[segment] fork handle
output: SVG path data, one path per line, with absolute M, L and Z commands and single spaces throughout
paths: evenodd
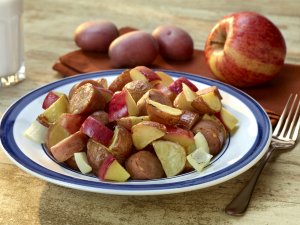
M 272 146 L 270 146 L 269 149 L 260 162 L 250 179 L 244 187 L 233 199 L 230 203 L 226 206 L 225 211 L 227 214 L 235 216 L 239 216 L 244 215 L 248 207 L 250 200 L 258 179 L 263 169 L 270 157 L 274 151 L 275 148 Z

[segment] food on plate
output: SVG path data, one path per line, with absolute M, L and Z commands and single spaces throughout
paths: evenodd
M 110 142 L 113 136 L 113 131 L 109 129 L 106 125 L 92 117 L 93 116 L 89 116 L 83 123 L 80 129 L 81 132 L 85 134 L 91 138 L 104 145 L 107 146 Z
M 88 115 L 93 112 L 99 110 L 104 109 L 105 105 L 105 100 L 103 96 L 99 90 L 95 86 L 90 83 L 86 83 L 78 88 L 72 96 L 70 100 L 70 102 L 69 111 L 74 114 Z
M 116 25 L 109 21 L 101 20 L 96 20 L 94 21 L 88 21 L 81 24 L 77 27 L 74 33 L 74 39 L 77 46 L 86 51 L 107 52 L 110 44 L 115 39 L 119 36 L 119 33 L 117 28 Z
M 48 127 L 56 121 L 61 114 L 68 112 L 69 102 L 67 96 L 64 94 L 63 94 L 41 114 L 39 115 L 37 119 L 39 122 L 47 127 Z
M 133 154 L 126 160 L 125 167 L 132 179 L 141 180 L 146 180 L 163 178 L 165 175 L 165 173 L 162 167 L 161 163 L 155 154 L 154 154 L 149 151 L 142 150 Z
M 139 102 L 138 101 L 146 92 L 152 88 L 152 85 L 146 80 L 133 80 L 125 85 L 124 88 L 125 89 L 130 93 L 132 97 L 135 101 L 135 102 Z
M 161 140 L 157 140 L 152 143 L 153 146 L 156 154 L 162 165 L 167 177 L 171 177 L 177 175 L 182 172 L 185 166 L 186 162 L 186 152 L 184 148 L 179 144 L 174 142 Z
M 221 80 L 229 83 L 238 87 L 249 87 L 259 85 L 268 82 L 278 74 L 284 63 L 286 52 L 286 46 L 284 38 L 278 28 L 269 20 L 265 17 L 257 13 L 251 12 L 238 12 L 226 16 L 217 23 L 212 29 L 207 39 L 205 47 L 205 54 L 206 60 L 212 72 Z
M 50 151 L 54 158 L 59 162 L 63 162 L 70 158 L 74 155 L 74 153 L 82 151 L 86 146 L 88 139 L 88 137 L 84 134 L 79 131 L 75 133 L 62 140 L 50 148 Z
M 159 90 L 155 89 L 149 89 L 137 102 L 137 106 L 139 111 L 139 115 L 147 115 L 147 113 L 146 104 L 149 99 L 162 104 L 169 106 L 173 106 L 172 102 L 167 95 L 166 95 Z
M 50 91 L 46 96 L 43 102 L 42 107 L 44 109 L 46 109 L 50 107 L 50 105 L 52 105 L 55 101 L 59 99 L 59 98 L 62 94 L 62 93 Z
M 123 182 L 129 179 L 130 175 L 120 163 L 110 154 L 104 160 L 100 167 L 99 171 L 98 176 L 100 180 L 107 180 L 114 181 Z
M 192 37 L 184 30 L 176 26 L 172 25 L 162 25 L 158 27 L 152 32 L 152 36 L 157 40 L 159 47 L 159 51 L 162 56 L 167 59 L 176 60 L 187 60 L 193 57 L 194 46 Z
M 109 53 L 110 61 L 112 66 L 117 68 L 124 67 L 133 67 L 141 65 L 150 65 L 154 61 L 158 54 L 158 45 L 155 39 L 149 33 L 142 31 L 133 31 L 120 36 L 115 39 L 111 44 L 109 48 Z
M 109 120 L 110 122 L 115 121 L 123 117 L 128 116 L 137 116 L 139 113 L 136 103 L 129 92 L 125 89 L 119 92 L 115 92 L 111 100 L 108 105 L 108 112 Z
M 138 66 L 130 70 L 130 75 L 132 80 L 145 80 L 150 82 L 153 81 L 157 80 L 161 80 L 160 76 L 157 74 L 152 70 L 147 67 L 143 66 Z
M 166 132 L 166 127 L 162 124 L 152 121 L 143 121 L 133 126 L 131 130 L 132 132 L 132 136 L 133 144 L 137 150 L 143 149 L 144 148 L 149 144 L 158 139 L 164 136 Z
M 89 139 L 86 146 L 87 150 L 86 150 L 88 162 L 89 164 L 92 168 L 93 173 L 98 176 L 98 174 L 100 166 L 108 156 L 109 155 L 111 155 L 108 148 L 100 143 L 92 139 Z
M 109 84 L 104 79 L 85 80 L 73 85 L 68 94 L 60 93 L 57 99 L 51 97 L 52 93 L 58 93 L 53 90 L 46 95 L 43 102 L 49 102 L 48 107 L 38 116 L 36 121 L 26 130 L 24 135 L 39 143 L 44 143 L 49 152 L 57 162 L 63 163 L 68 167 L 83 174 L 92 173 L 101 180 L 123 182 L 129 179 L 140 180 L 157 179 L 174 176 L 194 170 L 201 171 L 211 162 L 211 158 L 219 154 L 222 150 L 229 135 L 233 135 L 238 126 L 238 120 L 228 106 L 222 105 L 222 96 L 217 86 L 201 88 L 200 89 L 184 77 L 172 78 L 166 72 L 154 71 L 144 66 L 139 66 L 132 69 L 125 70 Z
M 110 152 L 122 165 L 131 154 L 133 149 L 132 148 L 133 144 L 132 137 L 131 133 L 125 128 L 119 125 L 117 125 L 114 130 L 114 134 L 112 138 L 111 142 L 108 148 Z

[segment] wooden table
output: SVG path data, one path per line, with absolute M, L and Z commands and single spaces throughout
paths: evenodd
M 0 150 L 0 224 L 143 224 L 300 224 L 300 144 L 293 151 L 273 157 L 263 172 L 246 215 L 242 217 L 232 217 L 224 214 L 224 207 L 245 183 L 251 173 L 252 169 L 229 181 L 213 187 L 191 192 L 172 195 L 135 197 L 127 196 L 114 196 L 91 193 L 61 187 L 36 178 L 24 172 L 17 167 Z M 281 30 L 285 38 L 288 50 L 286 62 L 300 64 L 300 2 L 292 0 L 282 1 L 227 1 L 223 0 L 195 1 L 191 0 L 179 1 L 162 1 L 156 0 L 146 1 L 130 0 L 126 1 L 108 0 L 42 0 L 24 0 L 24 21 L 27 80 L 16 86 L 0 90 L 0 117 L 7 107 L 24 94 L 40 86 L 61 78 L 62 77 L 52 70 L 52 66 L 59 56 L 77 48 L 73 42 L 73 32 L 77 25 L 84 21 L 98 18 L 112 20 L 118 27 L 130 25 L 149 32 L 162 23 L 175 24 L 187 30 L 192 35 L 197 49 L 203 49 L 205 40 L 211 28 L 222 16 L 234 11 L 249 10 L 255 11 L 263 14 L 272 20 Z

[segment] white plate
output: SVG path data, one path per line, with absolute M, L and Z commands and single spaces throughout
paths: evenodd
M 41 145 L 34 143 L 23 136 L 23 133 L 43 110 L 41 106 L 44 98 L 49 91 L 54 90 L 67 93 L 74 84 L 85 79 L 95 79 L 101 77 L 105 77 L 110 83 L 122 70 L 107 71 L 85 74 L 64 79 L 48 84 L 29 93 L 14 103 L 4 114 L 1 121 L 0 133 L 1 137 L 1 144 L 5 152 L 14 163 L 22 169 L 35 176 L 55 184 L 71 188 L 87 191 L 110 194 L 127 195 L 151 195 L 168 194 L 189 191 L 204 188 L 224 182 L 242 173 L 251 167 L 261 158 L 268 148 L 271 138 L 271 126 L 268 117 L 260 105 L 254 100 L 246 94 L 237 89 L 218 81 L 212 80 L 189 74 L 171 71 L 164 71 L 175 78 L 181 76 L 185 76 L 190 80 L 200 89 L 209 86 L 216 85 L 220 90 L 223 97 L 223 104 L 239 119 L 239 127 L 237 131 L 227 142 L 223 150 L 202 173 L 192 172 L 181 175 L 175 177 L 148 181 L 133 181 L 121 183 L 100 181 L 94 176 L 81 174 L 65 167 L 52 160 Z

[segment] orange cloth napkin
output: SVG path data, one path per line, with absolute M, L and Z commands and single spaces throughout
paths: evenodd
M 300 86 L 300 65 L 285 64 L 279 75 L 270 82 L 266 84 L 257 87 L 242 89 L 243 91 L 247 93 L 261 104 L 266 110 L 273 124 L 277 122 L 279 116 L 291 92 L 292 93 L 299 94 Z M 87 52 L 80 50 L 76 50 L 60 57 L 58 62 L 54 64 L 53 69 L 64 76 L 71 76 L 77 74 L 97 71 L 113 69 L 110 64 L 109 58 L 107 54 L 103 54 L 91 52 Z M 203 51 L 199 50 L 194 50 L 194 54 L 192 59 L 186 62 L 168 61 L 164 60 L 162 57 L 158 56 L 151 67 L 185 72 L 190 73 L 209 78 L 216 79 L 206 64 Z M 125 27 L 120 29 L 121 34 L 134 30 L 133 28 Z

